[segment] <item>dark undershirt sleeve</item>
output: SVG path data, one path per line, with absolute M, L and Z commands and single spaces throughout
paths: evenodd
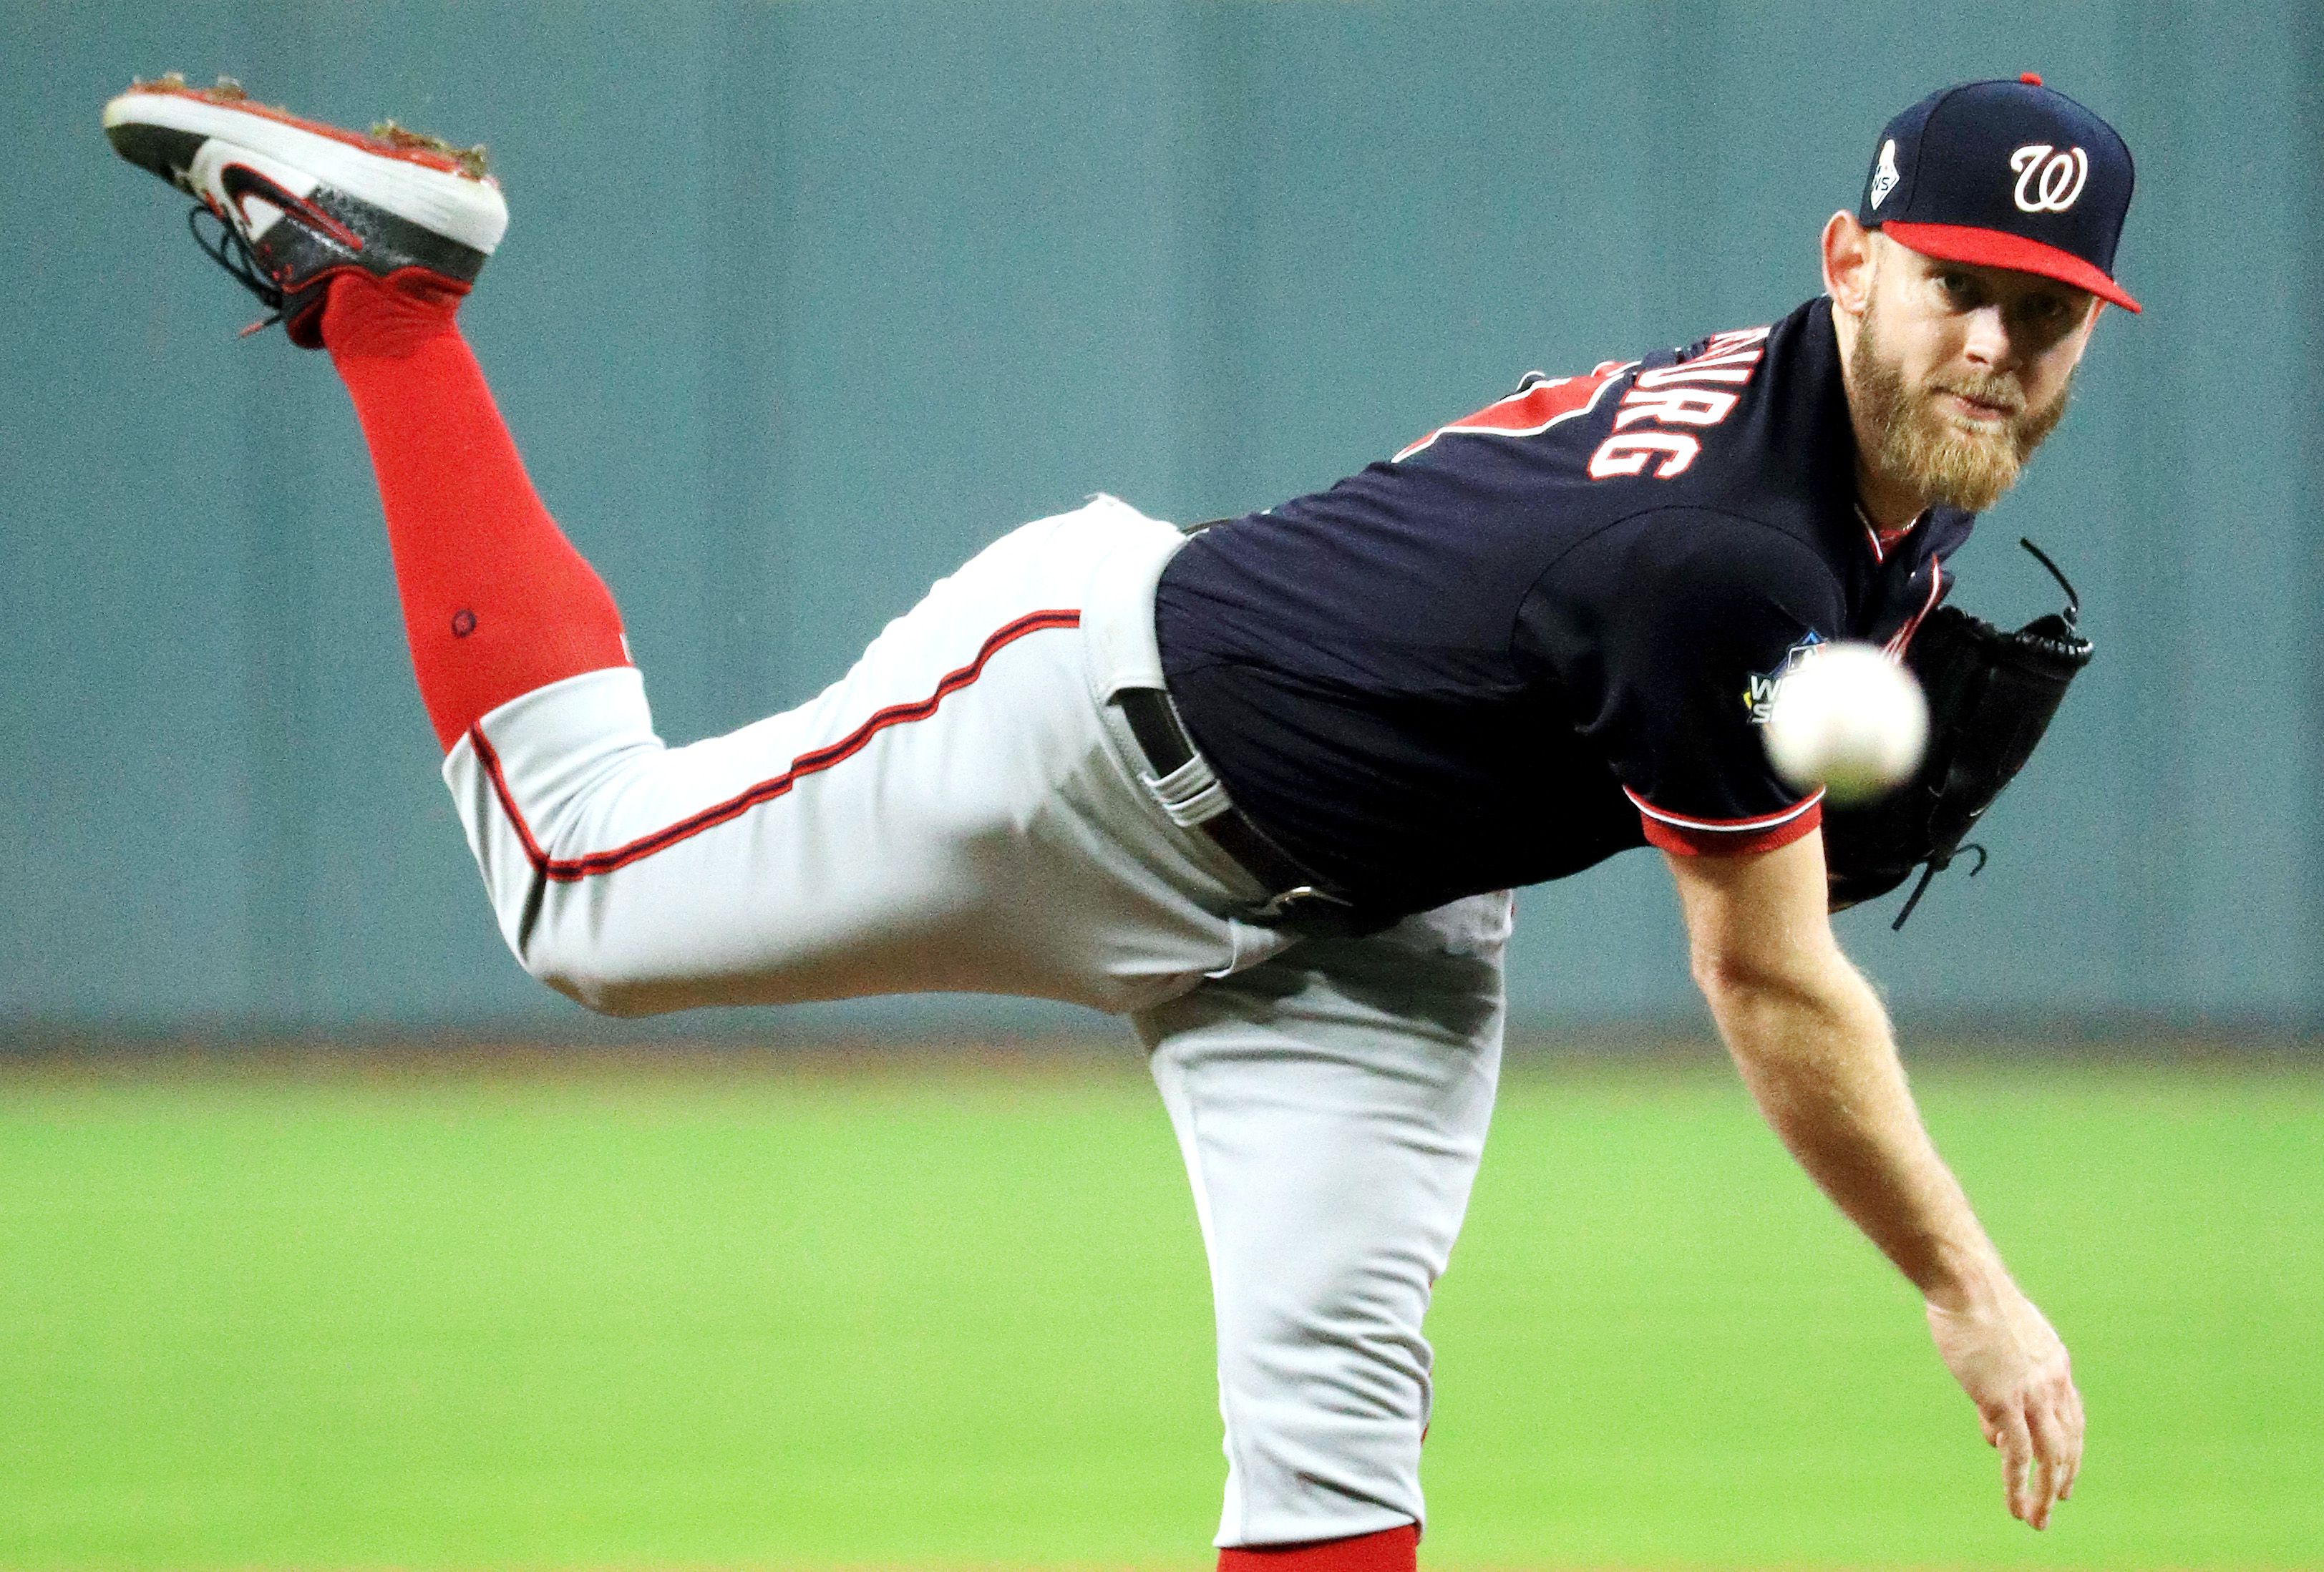
M 1547 665 L 1572 703 L 1578 726 L 1603 752 L 1640 817 L 1647 841 L 1680 854 L 1735 854 L 1768 850 L 1800 838 L 1821 824 L 1821 792 L 1803 795 L 1775 776 L 1766 757 L 1762 729 L 1774 682 L 1801 652 L 1837 635 L 1842 624 L 1841 593 L 1828 566 L 1808 547 L 1775 529 L 1725 514 L 1672 509 L 1617 524 L 1568 555 L 1538 584 L 1523 611 L 1519 642 Z

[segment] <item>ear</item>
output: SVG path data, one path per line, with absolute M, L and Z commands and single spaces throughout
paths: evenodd
M 1869 303 L 1875 263 L 1874 234 L 1857 221 L 1853 215 L 1843 210 L 1835 212 L 1823 228 L 1821 244 L 1823 283 L 1836 308 L 1851 317 L 1860 317 Z

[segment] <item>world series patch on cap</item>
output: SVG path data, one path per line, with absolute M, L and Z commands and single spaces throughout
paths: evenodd
M 1936 259 L 2034 273 L 2080 288 L 2135 313 L 2141 307 L 2112 277 L 2114 259 L 2135 183 L 2133 159 L 2122 137 L 2100 116 L 2028 73 L 2015 79 L 1973 82 L 1941 89 L 1900 113 L 1883 129 L 1857 217 L 1916 253 Z

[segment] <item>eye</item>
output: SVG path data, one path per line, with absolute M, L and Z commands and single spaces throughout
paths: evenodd
M 2063 295 L 2044 292 L 2028 295 L 2017 306 L 2018 317 L 2029 328 L 2046 333 L 2059 333 L 2071 326 L 2076 318 L 2077 304 Z
M 1934 275 L 1937 287 L 1949 304 L 1965 308 L 1979 302 L 1979 295 L 1975 280 L 1965 272 L 1954 270 L 1944 270 Z

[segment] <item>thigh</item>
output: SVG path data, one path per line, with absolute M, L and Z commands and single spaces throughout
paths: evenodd
M 445 769 L 507 940 L 530 971 L 593 1007 L 625 1015 L 715 1003 L 775 1003 L 901 991 L 990 991 L 1056 997 L 1117 1009 L 1182 988 L 1234 957 L 1222 890 L 1116 758 L 1093 694 L 1079 623 L 1084 593 L 1124 544 L 1176 533 L 1112 502 L 1026 526 L 982 552 L 884 630 L 845 676 L 808 703 L 723 737 L 670 749 L 655 735 L 640 674 L 626 667 L 567 679 L 496 709 L 447 758 Z
M 1490 1117 L 1503 1027 L 1502 956 L 1510 910 L 1506 895 L 1464 900 L 1360 941 L 1311 941 L 1248 973 L 1213 981 L 1137 1017 L 1188 1167 L 1213 1275 L 1228 1480 L 1219 1544 L 1277 1544 L 1362 1533 L 1423 1519 L 1417 1457 L 1432 1400 L 1432 1356 L 1421 1323 L 1462 1222 Z

